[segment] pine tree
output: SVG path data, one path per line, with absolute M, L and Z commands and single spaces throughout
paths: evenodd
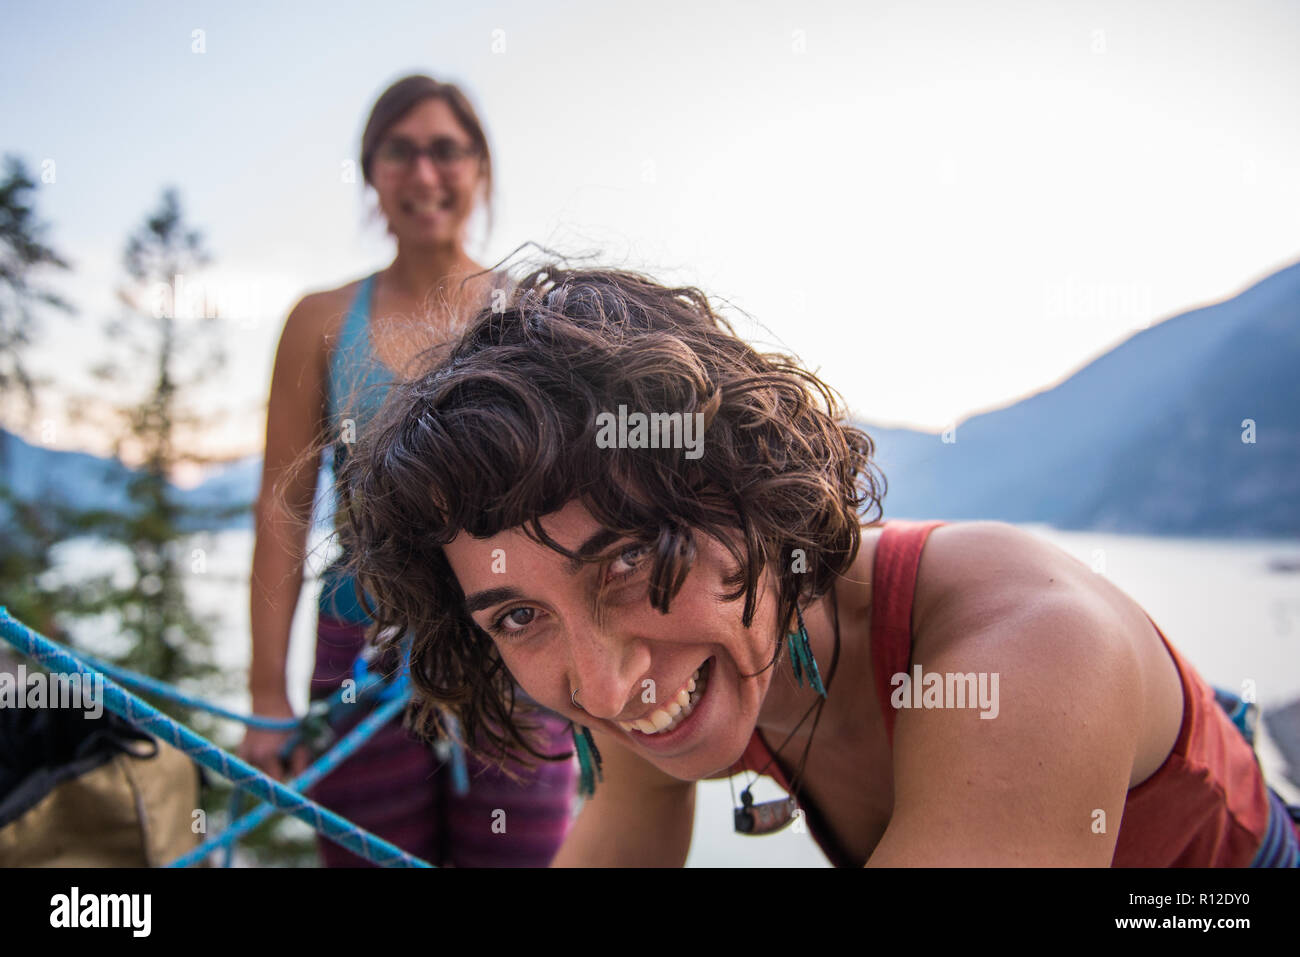
M 4 179 L 0 183 L 0 540 L 0 600 L 14 616 L 47 634 L 56 634 L 55 612 L 70 599 L 67 588 L 47 583 L 44 577 L 53 564 L 52 550 L 75 522 L 76 515 L 54 502 L 29 502 L 15 494 L 10 467 L 9 431 L 31 426 L 37 403 L 37 388 L 48 384 L 44 377 L 32 373 L 27 362 L 28 350 L 39 342 L 38 323 L 43 306 L 69 314 L 73 307 L 44 285 L 44 275 L 50 271 L 68 271 L 70 263 L 44 240 L 48 227 L 40 220 L 35 205 L 36 184 L 20 157 L 6 154 Z
M 188 537 L 211 517 L 180 504 L 171 480 L 182 463 L 206 460 L 182 446 L 183 436 L 197 436 L 219 413 L 198 408 L 192 397 L 225 363 L 216 317 L 187 318 L 170 292 L 211 262 L 202 235 L 187 222 L 176 191 L 165 190 L 158 207 L 128 239 L 123 258 L 127 281 L 117 295 L 126 310 L 105 325 L 115 355 L 92 370 L 115 399 L 78 405 L 78 419 L 97 419 L 113 438 L 113 455 L 135 466 L 127 486 L 128 507 L 122 514 L 100 515 L 90 531 L 109 542 L 123 545 L 131 560 L 126 584 L 114 587 L 103 603 L 117 613 L 116 633 L 124 640 L 124 652 L 109 656 L 117 664 L 196 693 L 212 694 L 221 687 L 213 660 L 211 632 L 216 620 L 195 612 L 185 587 L 192 576 Z M 209 720 L 200 713 L 168 706 L 173 716 L 204 731 L 210 728 Z
M 195 612 L 186 587 L 201 570 L 191 544 L 193 533 L 250 510 L 252 502 L 235 502 L 205 510 L 178 503 L 171 479 L 182 464 L 208 464 L 212 459 L 193 447 L 197 438 L 228 414 L 224 409 L 203 406 L 202 390 L 225 366 L 221 318 L 202 309 L 196 317 L 183 291 L 212 259 L 201 234 L 187 220 L 175 190 L 165 190 L 158 207 L 128 239 L 124 259 L 128 281 L 118 295 L 127 310 L 106 325 L 120 356 L 98 366 L 93 373 L 117 394 L 136 394 L 108 408 L 115 456 L 139 462 L 127 488 L 132 509 L 125 514 L 99 517 L 95 533 L 126 546 L 131 556 L 130 583 L 106 594 L 105 603 L 121 615 L 117 633 L 126 640 L 124 651 L 113 662 L 208 699 L 245 688 L 242 676 L 221 673 L 212 660 L 212 634 L 220 619 Z M 315 858 L 313 844 L 300 823 L 277 816 L 240 840 L 240 847 L 267 864 L 304 864 Z M 237 728 L 200 711 L 144 696 L 160 708 L 228 750 L 238 745 Z M 232 785 L 212 774 L 203 798 L 211 817 L 230 802 Z M 251 810 L 257 802 L 244 799 L 241 811 Z
M 37 186 L 20 157 L 5 155 L 5 178 L 0 183 L 0 419 L 28 424 L 35 409 L 35 386 L 44 383 L 32 374 L 25 363 L 25 352 L 33 344 L 37 306 L 46 305 L 70 313 L 73 308 L 58 295 L 44 287 L 39 280 L 40 274 L 49 269 L 66 270 L 70 268 L 65 258 L 44 242 L 47 226 L 38 219 L 32 195 Z M 19 403 L 26 407 L 23 413 L 15 413 L 13 407 Z M 5 449 L 0 445 L 0 458 Z

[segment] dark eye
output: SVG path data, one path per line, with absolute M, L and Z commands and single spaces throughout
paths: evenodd
M 649 552 L 649 547 L 645 545 L 633 545 L 624 549 L 610 565 L 611 578 L 616 579 L 632 574 L 643 564 Z
M 435 141 L 432 145 L 433 156 L 439 161 L 448 162 L 460 159 L 464 152 L 463 148 L 452 139 L 441 139 Z
M 414 143 L 404 140 L 388 140 L 380 147 L 380 155 L 384 160 L 394 162 L 409 162 L 415 151 Z
M 506 613 L 496 620 L 493 630 L 498 633 L 510 634 L 519 632 L 527 628 L 532 622 L 536 616 L 536 610 L 530 607 L 519 607 Z

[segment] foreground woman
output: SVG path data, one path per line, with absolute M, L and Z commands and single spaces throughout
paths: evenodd
M 516 724 L 512 678 L 534 699 L 573 721 L 575 746 L 596 789 L 556 858 L 556 865 L 682 865 L 691 843 L 695 781 L 718 776 L 769 774 L 788 787 L 823 849 L 836 865 L 1236 866 L 1296 864 L 1297 828 L 1263 779 L 1251 747 L 1214 700 L 1213 692 L 1130 597 L 1068 555 L 1002 523 L 862 522 L 863 507 L 878 515 L 884 489 L 868 435 L 846 424 L 830 389 L 787 357 L 756 353 L 730 330 L 696 289 L 668 289 L 628 272 L 550 270 L 527 277 L 503 314 L 483 313 L 446 362 L 397 390 L 341 478 L 354 569 L 378 601 L 376 631 L 414 634 L 414 675 L 428 720 L 435 705 L 452 706 L 467 728 L 488 725 L 495 748 L 546 755 Z M 754 803 L 744 789 L 733 826 L 752 834 L 778 829 L 796 813 L 789 801 Z

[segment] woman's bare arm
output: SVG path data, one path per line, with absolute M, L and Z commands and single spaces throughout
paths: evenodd
M 253 709 L 257 714 L 289 716 L 291 712 L 286 685 L 286 663 L 291 626 L 302 585 L 306 545 L 320 461 L 317 455 L 306 461 L 302 455 L 318 438 L 324 417 L 325 355 L 322 317 L 326 297 L 313 295 L 305 297 L 288 315 L 277 351 L 269 396 L 263 473 L 255 511 L 255 538 L 250 585 L 250 617 L 252 652 L 249 678 Z M 284 738 L 283 733 L 248 732 L 244 751 L 251 762 L 278 776 L 284 775 L 274 756 Z

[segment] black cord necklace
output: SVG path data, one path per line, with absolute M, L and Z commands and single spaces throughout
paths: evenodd
M 840 632 L 835 588 L 832 584 L 831 595 L 835 634 L 835 646 L 829 675 L 825 683 L 826 695 L 812 705 L 761 769 L 757 771 L 741 793 L 741 806 L 734 809 L 734 820 L 736 832 L 751 835 L 765 834 L 780 830 L 792 821 L 798 808 L 797 795 L 810 749 L 836 672 L 840 648 Z M 786 798 L 755 804 L 751 793 L 752 784 L 775 762 L 776 758 L 815 709 L 817 713 L 798 768 L 791 782 L 790 795 Z M 735 807 L 734 784 L 729 774 L 728 779 Z

